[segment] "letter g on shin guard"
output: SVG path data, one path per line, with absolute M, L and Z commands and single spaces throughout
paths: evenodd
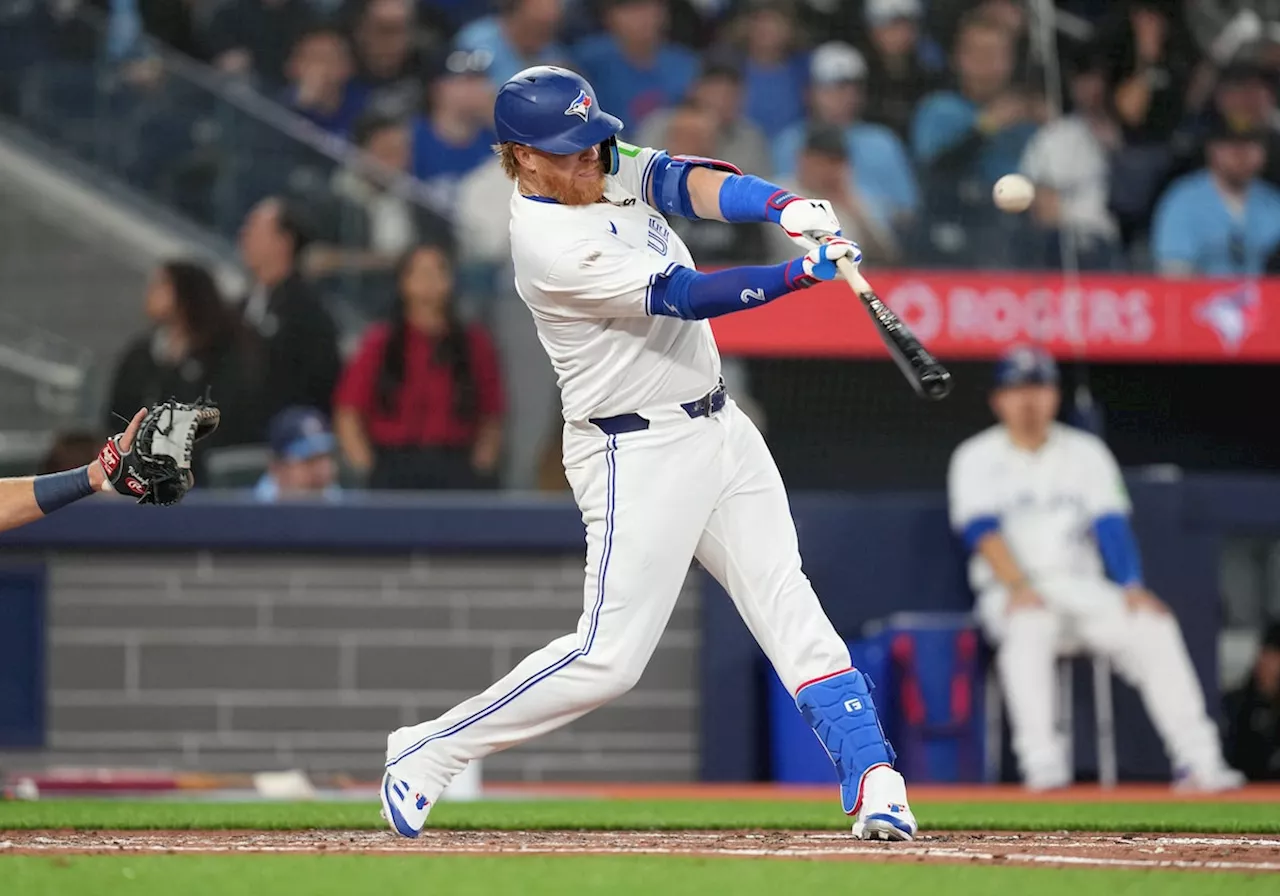
M 796 704 L 807 723 L 812 727 L 833 761 L 841 784 L 842 805 L 846 814 L 854 814 L 858 809 L 862 777 L 870 769 L 879 765 L 892 765 L 896 756 L 882 729 L 871 694 L 874 686 L 869 676 L 856 669 L 850 670 L 803 686 L 796 694 Z

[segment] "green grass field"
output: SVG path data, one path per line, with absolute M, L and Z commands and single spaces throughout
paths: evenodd
M 850 823 L 833 803 L 735 800 L 715 801 L 668 800 L 660 801 L 567 800 L 502 802 L 442 803 L 432 811 L 430 826 L 466 830 L 718 830 L 723 829 L 842 830 Z M 37 802 L 0 802 L 0 830 L 67 828 L 89 830 L 201 829 L 252 830 L 322 829 L 383 829 L 376 799 L 369 802 L 236 803 L 208 802 L 54 800 Z M 1273 803 L 1051 803 L 912 802 L 923 831 L 976 830 L 1179 832 L 1280 834 L 1280 806 Z
M 483 856 L 388 854 L 236 854 L 6 855 L 0 847 L 0 895 L 34 896 L 75 894 L 149 896 L 256 893 L 274 896 L 389 894 L 405 891 L 447 894 L 556 894 L 767 895 L 813 889 L 946 890 L 949 896 L 1034 893 L 1038 896 L 1075 896 L 1092 888 L 1105 893 L 1171 896 L 1229 893 L 1233 896 L 1280 892 L 1280 873 L 1030 867 L 1026 865 L 897 864 L 799 859 L 641 855 L 519 855 Z M 444 829 L 595 830 L 747 829 L 842 830 L 849 822 L 828 803 L 736 800 L 714 801 L 530 800 L 515 802 L 442 803 L 432 814 L 431 827 Z M 57 800 L 0 803 L 0 842 L 22 830 L 214 830 L 338 830 L 382 828 L 376 802 L 267 803 Z M 1178 832 L 1280 834 L 1280 808 L 1274 803 L 925 802 L 913 805 L 924 831 L 977 830 Z
M 1199 896 L 1230 893 L 1234 896 L 1275 893 L 1275 876 L 1165 871 L 1131 871 L 828 863 L 798 861 L 648 857 L 366 857 L 341 855 L 314 857 L 285 856 L 185 857 L 180 856 L 29 858 L 0 859 L 0 886 L 6 894 L 33 896 L 172 894 L 187 896 L 227 896 L 240 893 L 351 896 L 355 894 L 518 894 L 528 896 L 579 894 L 697 896 L 728 894 L 922 892 L 946 890 L 948 896 L 990 896 L 996 894 L 1071 896 L 1087 893 Z

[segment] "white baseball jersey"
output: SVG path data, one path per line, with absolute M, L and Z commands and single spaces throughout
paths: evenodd
M 958 533 L 980 518 L 997 518 L 1003 536 L 1020 568 L 1034 581 L 1037 577 L 1070 576 L 1100 577 L 1105 573 L 1092 533 L 1092 524 L 1101 515 L 1130 512 L 1131 506 L 1118 465 L 1106 445 L 1094 435 L 1055 422 L 1045 444 L 1033 453 L 1015 446 L 1003 425 L 996 425 L 964 441 L 953 454 L 948 475 L 949 512 L 952 526 Z M 994 575 L 985 560 L 975 552 L 970 562 L 970 583 L 977 593 L 994 584 Z
M 658 151 L 620 143 L 620 171 L 606 178 L 605 201 L 588 206 L 569 206 L 513 191 L 510 230 L 517 292 L 531 309 L 539 336 L 557 374 L 565 421 L 579 421 L 637 411 L 657 405 L 675 405 L 702 397 L 716 387 L 720 376 L 720 360 L 709 323 L 649 314 L 648 303 L 652 278 L 675 265 L 695 268 L 691 254 L 661 213 L 644 201 L 650 169 Z

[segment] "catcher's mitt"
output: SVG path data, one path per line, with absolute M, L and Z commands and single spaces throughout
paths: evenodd
M 207 397 L 188 404 L 180 403 L 172 398 L 148 410 L 128 451 L 122 450 L 121 442 L 122 434 L 110 438 L 98 457 L 108 484 L 121 494 L 136 497 L 139 504 L 172 505 L 181 500 L 195 482 L 190 468 L 194 443 L 214 432 L 220 421 L 220 409 Z

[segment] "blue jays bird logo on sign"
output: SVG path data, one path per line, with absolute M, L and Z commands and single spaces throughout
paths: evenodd
M 576 98 L 565 111 L 564 115 L 575 115 L 581 118 L 584 123 L 588 118 L 588 112 L 593 102 L 591 97 L 586 94 L 585 90 L 580 90 Z
M 1258 329 L 1261 316 L 1261 303 L 1256 284 L 1244 284 L 1236 288 L 1212 295 L 1197 306 L 1194 313 L 1197 321 L 1211 328 L 1217 336 L 1224 349 L 1231 353 L 1238 352 L 1243 343 Z

